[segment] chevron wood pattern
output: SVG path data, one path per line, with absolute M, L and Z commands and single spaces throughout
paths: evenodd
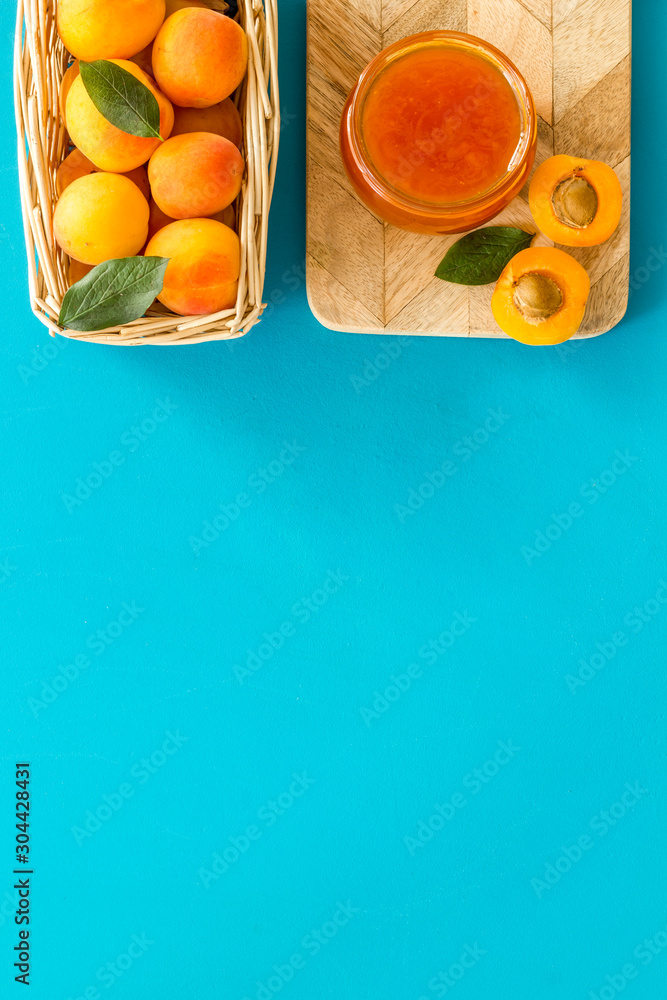
M 308 0 L 307 288 L 312 311 L 325 326 L 340 331 L 505 338 L 493 320 L 490 306 L 491 288 L 470 289 L 441 282 L 433 276 L 437 264 L 457 237 L 430 237 L 407 233 L 384 224 L 362 205 L 348 183 L 339 154 L 338 127 L 345 101 L 361 70 L 380 50 L 408 34 L 435 29 L 467 31 L 497 44 L 518 66 L 530 84 L 540 119 L 537 164 L 557 152 L 600 159 L 614 167 L 624 188 L 625 210 L 618 232 L 602 247 L 571 251 L 591 274 L 592 292 L 579 338 L 598 336 L 617 324 L 626 310 L 629 280 L 631 0 L 345 0 L 334 9 L 326 0 Z M 534 225 L 527 205 L 527 185 L 516 200 L 494 222 L 529 227 Z M 539 234 L 535 245 L 550 243 Z

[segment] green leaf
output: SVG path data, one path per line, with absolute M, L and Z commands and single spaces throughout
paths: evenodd
M 130 257 L 106 261 L 96 267 L 68 290 L 64 298 L 59 318 L 60 326 L 83 332 L 95 331 L 124 324 L 141 317 L 162 289 L 169 258 L 152 257 Z
M 486 228 L 467 234 L 453 245 L 443 259 L 435 272 L 437 278 L 450 282 L 465 285 L 485 285 L 497 281 L 509 261 L 519 252 L 529 247 L 535 235 L 514 227 L 495 226 Z
M 160 109 L 156 98 L 149 88 L 127 70 L 107 60 L 99 60 L 90 63 L 80 62 L 81 77 L 86 90 L 98 111 L 112 124 L 124 132 L 136 136 L 148 138 L 160 138 Z

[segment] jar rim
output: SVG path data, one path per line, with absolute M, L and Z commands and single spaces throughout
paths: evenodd
M 381 51 L 363 70 L 352 93 L 349 111 L 353 126 L 349 137 L 353 153 L 365 165 L 366 181 L 380 198 L 389 198 L 412 214 L 454 218 L 473 209 L 483 209 L 486 204 L 491 205 L 506 188 L 510 187 L 522 169 L 534 143 L 537 126 L 537 117 L 531 92 L 523 75 L 512 61 L 500 50 L 489 42 L 467 33 L 445 30 L 438 30 L 414 34 L 399 40 Z M 363 141 L 362 117 L 365 101 L 378 77 L 391 63 L 420 48 L 442 46 L 471 50 L 501 71 L 516 96 L 521 118 L 521 135 L 507 170 L 492 186 L 473 198 L 453 203 L 430 202 L 413 198 L 389 183 L 373 164 Z

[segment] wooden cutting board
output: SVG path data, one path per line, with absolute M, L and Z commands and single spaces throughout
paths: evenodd
M 490 303 L 493 287 L 467 288 L 436 280 L 434 270 L 456 237 L 431 237 L 407 233 L 382 223 L 357 199 L 344 173 L 338 146 L 338 126 L 346 98 L 366 64 L 384 47 L 412 33 L 435 29 L 463 30 L 492 42 L 509 56 L 528 79 L 539 117 L 539 143 L 536 165 L 557 152 L 603 160 L 615 168 L 623 187 L 625 201 L 622 223 L 613 238 L 601 247 L 569 251 L 588 269 L 592 283 L 591 297 L 579 337 L 594 337 L 616 326 L 626 310 L 629 280 L 631 36 L 631 0 L 343 0 L 334 6 L 327 0 L 308 0 L 307 284 L 310 306 L 320 323 L 339 331 L 454 336 L 505 337 L 493 320 Z M 525 190 L 494 222 L 534 229 Z M 550 243 L 541 235 L 534 245 Z

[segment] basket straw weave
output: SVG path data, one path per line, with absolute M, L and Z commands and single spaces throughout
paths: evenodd
M 236 206 L 237 228 L 241 245 L 241 270 L 236 307 L 207 316 L 179 317 L 156 303 L 143 318 L 126 325 L 88 334 L 62 328 L 57 324 L 63 297 L 69 286 L 68 261 L 53 239 L 52 222 L 56 199 L 56 171 L 69 149 L 69 138 L 60 117 L 58 102 L 60 83 L 70 58 L 56 32 L 55 0 L 18 0 L 14 74 L 20 189 L 28 263 L 30 302 L 35 315 L 51 332 L 79 340 L 123 345 L 186 344 L 244 336 L 261 318 L 266 259 L 268 218 L 276 171 L 280 131 L 279 96 L 277 70 L 277 0 L 239 0 L 239 20 L 249 39 L 249 60 L 247 77 L 235 96 L 244 124 L 244 151 L 247 171 Z

